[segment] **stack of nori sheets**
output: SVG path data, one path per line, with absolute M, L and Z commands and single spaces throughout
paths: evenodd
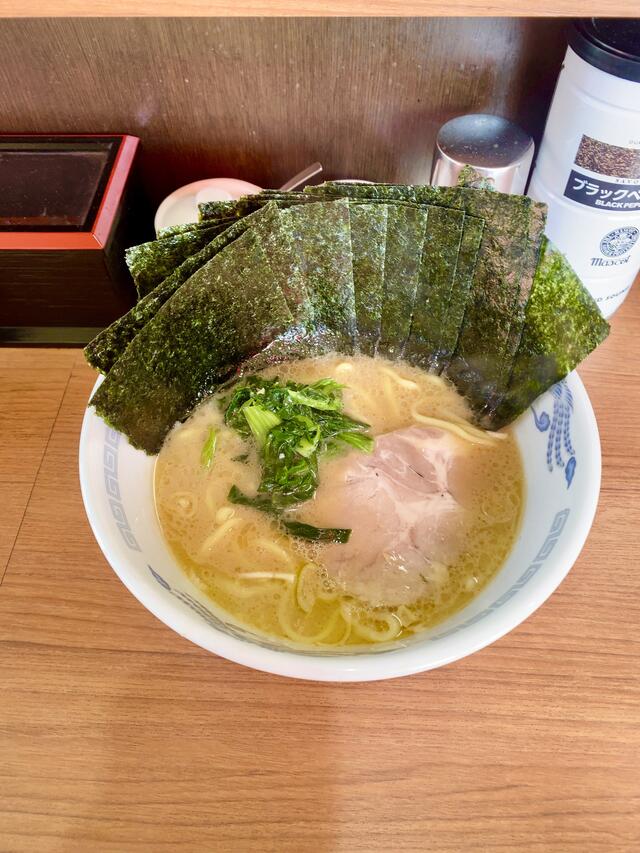
M 513 421 L 543 391 L 571 370 L 606 336 L 609 327 L 562 255 L 543 240 L 545 208 L 523 196 L 509 196 L 481 188 L 329 183 L 300 192 L 267 191 L 232 202 L 213 202 L 201 206 L 201 222 L 164 230 L 154 242 L 129 249 L 126 257 L 141 298 L 133 309 L 100 334 L 86 349 L 87 360 L 107 375 L 90 402 L 112 427 L 124 432 L 134 446 L 156 454 L 170 428 L 229 377 L 282 361 L 336 350 L 399 359 L 449 377 L 469 401 L 479 423 L 492 430 Z

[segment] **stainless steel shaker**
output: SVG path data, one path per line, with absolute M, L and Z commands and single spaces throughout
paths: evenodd
M 524 192 L 534 154 L 534 144 L 532 138 L 515 124 L 499 116 L 480 114 L 470 114 L 454 118 L 443 125 L 438 133 L 432 169 L 431 183 L 440 186 L 452 186 L 456 184 L 460 170 L 468 164 L 489 181 L 494 189 L 506 193 L 519 194 Z

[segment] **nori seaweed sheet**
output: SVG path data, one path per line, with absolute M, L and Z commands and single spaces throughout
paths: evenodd
M 446 371 L 456 347 L 472 285 L 477 256 L 482 239 L 484 228 L 484 220 L 477 217 L 465 214 L 462 236 L 457 260 L 454 283 L 442 328 L 442 332 L 438 349 L 440 359 L 439 372 Z
M 473 167 L 468 164 L 461 169 L 457 181 L 457 186 L 462 186 L 477 189 L 484 189 L 495 190 L 495 182 L 493 178 L 484 175 Z
M 309 201 L 325 201 L 324 197 L 314 197 L 313 187 L 307 187 L 307 191 L 296 190 L 264 189 L 252 198 L 257 199 L 261 199 L 283 201 L 292 205 L 294 204 L 305 203 Z
M 519 281 L 512 310 L 512 315 L 499 372 L 496 376 L 493 398 L 485 407 L 483 417 L 488 416 L 498 405 L 507 389 L 511 375 L 512 369 L 524 328 L 526 307 L 529 297 L 540 253 L 547 210 L 546 205 L 534 201 L 530 207 L 527 239 L 522 254 Z M 458 179 L 458 186 L 480 189 L 492 189 L 494 185 L 493 180 L 484 176 L 468 164 L 462 169 Z
M 315 198 L 309 194 L 297 191 L 263 190 L 259 193 L 242 197 L 236 201 L 225 203 L 234 205 L 233 210 L 233 216 L 238 217 L 246 216 L 271 202 L 277 203 L 278 207 L 283 209 L 301 204 L 311 203 L 315 201 L 327 201 L 324 197 Z M 209 221 L 216 218 L 218 214 L 215 206 L 218 202 L 205 202 L 199 205 L 200 219 L 200 224 L 204 225 Z
M 212 218 L 203 222 L 198 221 L 184 224 L 169 226 L 159 229 L 156 236 L 157 240 L 163 240 L 179 234 L 194 232 L 199 232 L 208 228 L 219 227 L 223 230 L 233 224 L 239 217 L 237 216 L 223 216 Z
M 398 185 L 328 183 L 311 188 L 315 195 L 324 194 L 329 198 L 348 196 L 352 205 L 370 202 L 397 205 L 419 204 L 426 211 L 432 210 L 425 246 L 429 245 L 430 251 L 424 251 L 412 326 L 414 332 L 409 337 L 402 352 L 407 359 L 428 369 L 441 371 L 448 364 L 457 342 L 469 294 L 484 222 L 479 216 L 470 220 L 468 235 L 459 273 L 457 269 L 458 252 L 462 244 L 466 214 L 462 215 L 473 199 L 467 190 L 461 193 L 460 188 L 444 188 Z M 447 234 L 447 226 L 452 233 Z
M 524 260 L 531 237 L 531 213 L 533 202 L 524 196 L 512 196 L 493 191 L 466 187 L 435 187 L 427 185 L 349 184 L 327 182 L 313 188 L 315 194 L 325 194 L 329 197 L 349 197 L 363 199 L 378 199 L 390 201 L 410 201 L 458 209 L 485 220 L 485 227 L 475 269 L 471 295 L 453 358 L 449 362 L 447 373 L 466 396 L 477 413 L 491 411 L 504 392 L 513 355 L 507 351 L 512 320 L 519 292 L 526 289 L 526 282 L 521 288 L 521 276 L 533 272 Z
M 413 190 L 417 198 L 431 202 L 435 194 L 444 202 L 485 220 L 485 228 L 475 268 L 470 301 L 465 314 L 455 353 L 448 366 L 447 372 L 478 414 L 492 411 L 506 389 L 514 354 L 510 349 L 510 331 L 513 323 L 521 322 L 520 294 L 529 293 L 535 268 L 535 259 L 545 220 L 537 214 L 545 209 L 527 197 L 509 195 L 489 190 L 464 187 L 440 188 L 416 186 Z
M 457 341 L 469 294 L 478 251 L 477 242 L 481 240 L 484 218 L 472 217 L 460 271 L 457 273 L 457 251 L 462 244 L 464 229 L 460 216 L 470 205 L 469 191 L 460 192 L 460 188 L 443 188 L 402 185 L 344 183 L 328 182 L 304 191 L 312 191 L 316 197 L 323 194 L 328 198 L 348 197 L 352 205 L 370 203 L 404 205 L 418 204 L 427 211 L 433 208 L 432 233 L 446 225 L 451 217 L 455 220 L 452 224 L 452 239 L 433 235 L 432 246 L 437 247 L 430 253 L 424 251 L 415 308 L 418 312 L 413 340 L 409 337 L 402 353 L 407 359 L 430 369 L 440 370 L 448 364 Z M 443 214 L 437 211 L 448 208 L 455 212 Z M 433 290 L 434 282 L 447 282 Z
M 157 452 L 173 422 L 187 416 L 196 403 L 225 380 L 283 361 L 338 351 L 352 352 L 361 328 L 361 351 L 373 354 L 378 337 L 384 337 L 381 353 L 399 357 L 403 342 L 409 359 L 419 333 L 425 339 L 415 352 L 437 354 L 426 366 L 446 372 L 469 398 L 480 424 L 495 429 L 515 419 L 537 396 L 569 372 L 606 337 L 609 328 L 596 305 L 562 255 L 542 238 L 546 208 L 525 198 L 469 187 L 328 184 L 298 192 L 269 191 L 228 204 L 224 211 L 207 208 L 214 219 L 164 232 L 159 240 L 167 257 L 208 229 L 233 222 L 232 226 L 187 259 L 126 315 L 98 336 L 86 349 L 87 359 L 101 370 L 111 370 L 92 400 L 99 414 L 148 453 Z M 427 216 L 427 228 L 449 223 L 422 253 L 417 276 L 396 260 L 421 240 L 418 232 L 394 243 L 386 225 Z M 397 274 L 384 301 L 385 269 Z M 412 317 L 409 340 L 405 341 L 408 317 Z
M 250 215 L 253 222 L 252 228 L 259 236 L 273 272 L 284 294 L 292 314 L 298 322 L 310 328 L 314 318 L 314 304 L 312 296 L 307 288 L 303 266 L 303 260 L 291 231 L 291 219 L 272 202 Z
M 228 202 L 204 202 L 198 205 L 199 210 L 200 224 L 204 225 L 210 220 L 216 220 L 222 216 L 227 216 L 231 218 L 241 218 L 263 207 L 266 202 L 263 200 L 259 200 L 259 194 L 244 196 L 239 199 Z M 229 206 L 222 212 L 219 207 L 221 203 Z
M 195 231 L 176 234 L 128 248 L 125 253 L 126 262 L 135 284 L 139 299 L 142 298 L 173 272 L 187 258 L 199 251 L 220 233 L 218 225 Z
M 238 218 L 245 216 L 263 207 L 270 202 L 277 201 L 282 206 L 299 203 L 298 199 L 302 195 L 302 201 L 308 201 L 301 193 L 292 193 L 273 190 L 264 190 L 259 193 L 243 196 L 238 199 L 228 202 L 204 202 L 199 205 L 200 224 L 204 225 L 209 221 L 224 216 Z M 220 205 L 227 205 L 221 209 Z
M 525 324 L 526 308 L 530 297 L 533 281 L 540 257 L 547 211 L 546 205 L 538 202 L 532 202 L 527 246 L 523 257 L 520 284 L 512 314 L 512 319 L 507 340 L 503 362 L 505 369 L 498 384 L 493 405 L 486 410 L 485 414 L 490 414 L 499 404 L 509 385 L 516 356 L 522 337 Z
M 485 418 L 485 427 L 497 429 L 508 424 L 525 411 L 538 396 L 570 372 L 608 336 L 609 324 L 602 316 L 596 303 L 560 252 L 544 238 L 542 251 L 526 310 L 525 325 L 508 388 L 496 411 Z
M 167 278 L 125 314 L 101 332 L 85 347 L 84 354 L 89 363 L 105 375 L 112 367 L 138 333 L 155 315 L 158 311 L 189 278 L 216 255 L 244 233 L 262 215 L 260 210 L 254 214 L 239 220 L 215 238 L 198 253 L 188 258 Z
M 356 320 L 349 212 L 349 204 L 345 199 L 332 202 L 311 203 L 293 206 L 282 212 L 282 219 L 289 231 L 295 248 L 300 256 L 307 289 L 313 301 L 315 322 L 330 329 L 340 336 L 343 352 L 353 352 L 356 341 Z
M 473 298 L 466 313 L 454 356 L 448 368 L 448 374 L 470 401 L 476 412 L 489 412 L 494 409 L 506 388 L 515 353 L 511 349 L 510 332 L 513 322 L 518 323 L 519 294 L 529 292 L 535 268 L 536 249 L 530 238 L 533 202 L 527 198 L 494 193 L 487 190 L 467 190 L 480 196 L 474 207 L 485 219 L 485 228 L 476 265 L 472 290 Z
M 252 231 L 248 231 L 196 272 L 162 307 L 155 316 L 138 334 L 98 388 L 90 403 L 109 425 L 125 434 L 133 446 L 151 454 L 159 452 L 166 435 L 176 421 L 186 418 L 195 405 L 207 394 L 212 392 L 240 361 L 256 352 L 292 324 L 292 317 L 281 290 L 274 278 L 258 237 Z
M 359 351 L 365 355 L 374 356 L 381 332 L 381 320 L 384 295 L 385 250 L 389 206 L 382 204 L 351 205 L 349 209 L 357 334 Z
M 235 199 L 226 201 L 212 201 L 204 202 L 198 205 L 200 222 L 203 223 L 204 220 L 216 220 L 228 218 L 230 219 L 239 218 L 256 209 L 261 205 L 248 209 L 248 200 L 256 197 L 255 196 L 243 196 L 239 199 Z M 206 215 L 203 215 L 203 211 L 206 211 Z
M 462 211 L 444 207 L 430 206 L 429 210 L 419 286 L 414 305 L 410 331 L 404 352 L 404 358 L 412 364 L 435 371 L 440 365 L 440 339 L 454 283 L 465 215 Z
M 380 339 L 376 350 L 379 354 L 389 358 L 398 358 L 402 353 L 411 329 L 412 315 L 417 297 L 425 237 L 429 230 L 431 213 L 416 206 L 388 206 L 388 212 L 384 270 L 384 295 L 381 319 L 381 330 Z
M 278 336 L 258 353 L 252 356 L 241 364 L 230 382 L 235 382 L 239 377 L 251 375 L 268 367 L 285 362 L 320 356 L 339 351 L 340 341 L 339 336 L 324 327 L 310 330 L 303 326 L 293 326 Z
M 503 387 L 500 383 L 507 379 L 511 357 L 506 354 L 508 337 L 521 278 L 528 237 L 531 200 L 501 195 L 498 202 L 491 198 L 497 193 L 480 190 L 468 190 L 485 196 L 486 205 L 479 206 L 486 221 L 483 238 L 476 264 L 472 288 L 472 296 L 466 312 L 454 355 L 446 372 L 467 397 L 476 412 L 491 408 Z
M 384 201 L 389 200 L 414 201 L 410 194 L 411 185 L 383 184 L 379 183 L 371 184 L 327 181 L 315 186 L 304 188 L 303 193 L 311 193 L 329 198 L 340 198 L 345 197 Z

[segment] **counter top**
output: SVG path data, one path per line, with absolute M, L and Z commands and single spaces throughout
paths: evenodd
M 612 336 L 580 369 L 598 418 L 603 448 L 602 493 L 593 530 L 575 567 L 552 598 L 520 627 L 490 647 L 443 669 L 389 682 L 346 685 L 304 683 L 250 671 L 198 649 L 160 623 L 133 598 L 109 568 L 91 534 L 82 505 L 77 474 L 77 445 L 83 412 L 94 377 L 77 350 L 0 349 L 0 579 L 0 850 L 14 851 L 245 851 L 306 853 L 508 851 L 512 853 L 623 853 L 640 849 L 640 475 L 640 288 L 640 283 L 613 320 Z

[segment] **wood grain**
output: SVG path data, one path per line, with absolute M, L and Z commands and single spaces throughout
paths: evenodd
M 0 582 L 4 573 L 55 422 L 77 353 L 69 350 L 45 353 L 34 351 L 31 359 L 25 359 L 24 350 L 0 349 L 0 435 L 4 438 L 0 443 L 0 541 Z
M 203 19 L 42 19 L 0 20 L 0 82 L 3 129 L 18 132 L 127 132 L 141 137 L 142 187 L 154 205 L 183 183 L 214 176 L 235 176 L 266 187 L 279 186 L 301 168 L 319 159 L 325 167 L 324 177 L 348 177 L 410 182 L 428 180 L 435 135 L 443 122 L 466 111 L 505 114 L 539 139 L 566 45 L 563 21 L 495 18 Z
M 85 403 L 94 379 L 78 352 L 0 351 L 5 366 L 30 380 L 19 417 L 3 426 L 4 465 L 21 456 L 26 420 L 50 419 L 54 399 L 34 393 L 35 376 L 48 369 L 66 371 L 67 383 L 40 463 L 34 470 L 32 450 L 28 455 L 33 488 L 0 590 L 0 850 L 15 853 L 78 853 L 162 850 L 279 853 L 362 853 L 395 851 L 542 853 L 631 853 L 640 849 L 640 607 L 637 560 L 640 539 L 640 285 L 613 320 L 613 335 L 580 369 L 598 416 L 603 450 L 602 494 L 593 530 L 575 567 L 552 598 L 520 627 L 489 648 L 441 670 L 384 683 L 339 686 L 286 680 L 244 669 L 194 647 L 161 624 L 130 596 L 104 561 L 86 523 L 77 480 L 77 442 Z M 15 394 L 15 379 L 2 372 L 0 389 Z
M 509 0 L 494 0 L 488 3 L 483 0 L 415 0 L 301 0 L 235 0 L 234 4 L 225 0 L 181 0 L 178 7 L 173 0 L 94 0 L 90 5 L 82 0 L 21 0 L 0 0 L 0 16 L 12 17 L 44 15 L 90 17 L 117 16 L 175 16 L 178 11 L 181 16 L 296 16 L 436 16 L 500 15 L 509 16 L 531 15 L 536 16 L 637 16 L 637 0 L 529 0 L 515 4 Z
M 0 442 L 0 482 L 17 482 L 33 484 L 65 390 L 76 355 L 73 351 L 60 351 L 34 352 L 31 359 L 26 359 L 22 350 L 0 349 L 0 435 L 12 435 L 13 446 L 5 441 Z

